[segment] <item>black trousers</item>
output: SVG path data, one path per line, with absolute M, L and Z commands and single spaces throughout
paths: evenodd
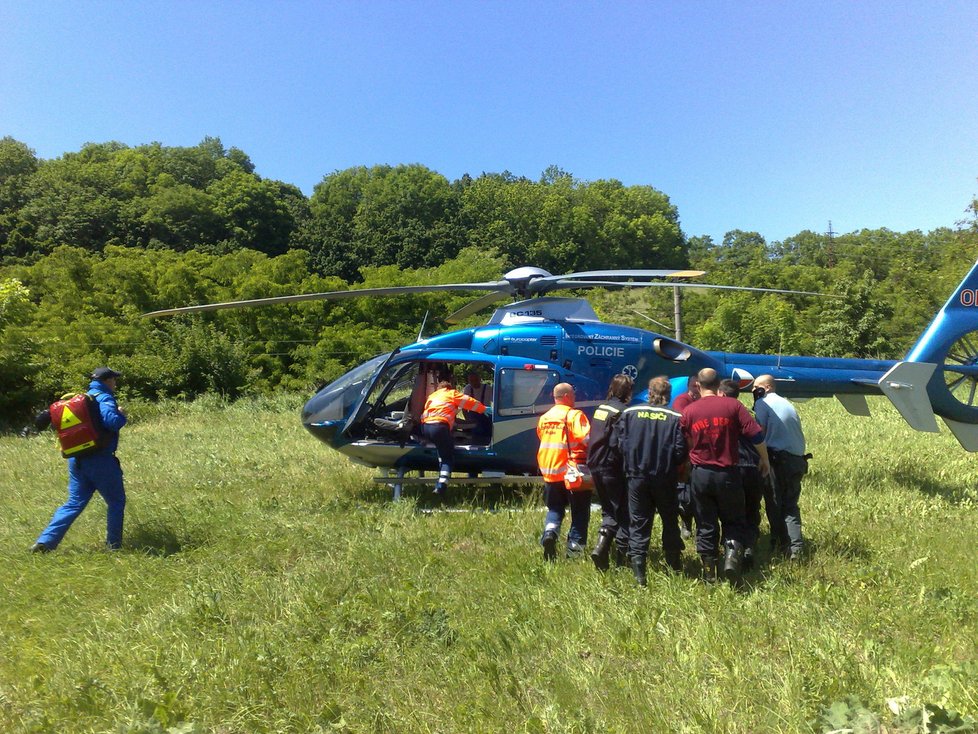
M 772 536 L 781 551 L 799 552 L 803 549 L 802 523 L 799 505 L 802 478 L 808 469 L 807 460 L 803 457 L 783 451 L 770 451 L 771 465 L 774 481 L 773 496 L 776 519 L 772 526 Z
M 450 428 L 447 424 L 440 422 L 422 424 L 422 434 L 425 439 L 432 442 L 436 448 L 439 464 L 439 485 L 446 485 L 450 477 L 454 464 L 454 442 Z
M 746 545 L 747 533 L 744 493 L 739 467 L 715 468 L 695 464 L 691 470 L 691 481 L 697 521 L 696 544 L 697 553 L 703 556 L 714 556 L 717 551 L 721 528 L 725 540 L 733 540 Z
M 676 474 L 628 478 L 628 504 L 630 520 L 629 542 L 628 551 L 631 558 L 647 558 L 655 513 L 658 512 L 662 521 L 662 546 L 664 551 L 681 551 L 684 547 L 680 534 L 679 523 L 679 505 Z
M 747 538 L 745 545 L 748 548 L 755 548 L 760 532 L 761 512 L 760 513 L 761 503 L 765 495 L 766 480 L 761 474 L 758 467 L 741 467 L 740 469 L 745 499 L 745 515 Z
M 616 466 L 590 468 L 602 512 L 601 529 L 615 538 L 616 546 L 623 552 L 627 552 L 629 544 L 629 504 L 627 487 L 625 478 L 620 468 Z

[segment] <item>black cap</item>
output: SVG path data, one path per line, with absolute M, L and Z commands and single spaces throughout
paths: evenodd
M 103 367 L 99 367 L 94 370 L 91 375 L 91 379 L 101 381 L 112 378 L 121 377 L 122 374 L 108 367 L 104 366 Z

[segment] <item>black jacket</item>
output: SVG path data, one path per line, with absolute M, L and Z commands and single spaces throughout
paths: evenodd
M 594 415 L 590 423 L 591 427 L 588 448 L 588 456 L 587 465 L 592 471 L 611 468 L 621 469 L 621 455 L 613 441 L 613 430 L 614 426 L 627 406 L 621 401 L 616 398 L 612 398 L 595 409 Z
M 686 458 L 686 441 L 679 424 L 681 414 L 661 406 L 641 405 L 626 409 L 615 427 L 615 441 L 623 456 L 625 475 L 630 478 L 667 475 L 676 472 Z

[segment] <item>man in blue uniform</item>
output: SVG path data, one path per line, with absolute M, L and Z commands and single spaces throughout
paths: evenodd
M 771 375 L 760 375 L 754 382 L 757 399 L 754 406 L 757 421 L 764 430 L 764 439 L 770 453 L 770 460 L 774 481 L 774 503 L 777 520 L 771 529 L 772 539 L 775 549 L 795 560 L 800 558 L 803 548 L 802 524 L 799 506 L 802 478 L 808 469 L 805 440 L 797 410 L 788 400 L 777 394 L 774 379 Z
M 72 524 L 85 508 L 96 490 L 107 503 L 106 546 L 113 550 L 121 547 L 125 504 L 126 500 L 121 465 L 115 455 L 120 429 L 128 422 L 124 411 L 118 407 L 115 396 L 119 373 L 107 367 L 99 367 L 92 373 L 88 393 L 96 400 L 105 436 L 104 446 L 94 453 L 68 459 L 68 501 L 56 510 L 52 519 L 32 548 L 32 552 L 49 552 L 56 548 Z
M 624 411 L 615 428 L 615 440 L 623 458 L 624 470 L 627 480 L 630 522 L 629 537 L 629 554 L 636 581 L 644 587 L 647 582 L 647 558 L 655 512 L 659 513 L 662 523 L 662 543 L 667 565 L 674 570 L 681 571 L 681 555 L 684 545 L 680 536 L 677 476 L 680 465 L 685 461 L 686 443 L 680 428 L 680 414 L 665 407 L 669 402 L 671 387 L 667 377 L 656 377 L 650 381 L 648 395 L 649 404 L 630 407 Z

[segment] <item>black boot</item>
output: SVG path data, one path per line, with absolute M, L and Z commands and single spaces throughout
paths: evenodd
M 734 540 L 727 540 L 725 544 L 723 571 L 725 577 L 729 582 L 734 583 L 738 580 L 740 575 L 742 558 L 744 550 L 742 545 L 738 542 Z
M 597 570 L 602 571 L 608 571 L 611 549 L 614 540 L 614 536 L 607 528 L 603 528 L 599 531 L 598 540 L 591 554 L 591 558 Z
M 715 555 L 701 555 L 703 579 L 707 584 L 712 584 L 716 583 L 717 577 L 717 559 Z
M 755 565 L 754 553 L 752 548 L 745 548 L 742 563 L 742 571 L 746 572 L 754 569 Z
M 558 536 L 556 532 L 550 530 L 545 532 L 541 540 L 541 544 L 543 548 L 543 557 L 545 561 L 552 562 L 556 562 L 556 548 Z
M 629 559 L 626 551 L 616 546 L 614 552 L 614 558 L 616 567 L 622 568 L 629 565 Z
M 632 558 L 631 563 L 632 569 L 636 580 L 639 585 L 643 587 L 647 586 L 647 559 L 643 557 L 639 558 Z
M 678 572 L 682 572 L 681 551 L 677 550 L 671 550 L 665 552 L 665 558 L 667 566 L 674 571 Z

